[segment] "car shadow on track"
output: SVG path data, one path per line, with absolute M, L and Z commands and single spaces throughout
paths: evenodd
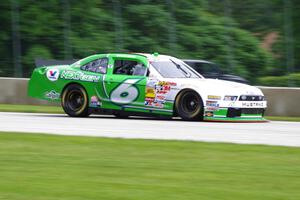
M 115 115 L 97 115 L 93 114 L 88 117 L 81 117 L 82 120 L 83 119 L 103 119 L 122 120 L 137 120 L 162 121 L 186 122 L 202 122 L 200 121 L 187 121 L 183 120 L 179 117 L 166 118 L 164 117 L 155 117 L 137 116 L 131 116 L 122 118 L 114 116 Z M 65 114 L 42 114 L 36 113 L 32 114 L 28 113 L 28 115 L 36 116 L 40 117 L 59 118 L 80 118 L 80 117 L 71 117 Z
M 122 118 L 114 116 L 115 115 L 102 115 L 92 114 L 91 116 L 87 117 L 71 117 L 66 114 L 40 114 L 34 113 L 36 114 L 32 114 L 32 116 L 46 117 L 53 118 L 67 118 L 74 119 L 78 118 L 85 119 L 103 119 L 122 120 L 135 120 L 146 121 L 144 120 L 151 121 L 161 121 L 178 122 L 182 122 L 199 123 L 203 122 L 216 123 L 258 123 L 255 121 L 250 121 L 252 122 L 246 121 L 200 121 L 190 121 L 184 120 L 179 117 L 171 117 L 173 118 L 167 117 L 159 117 L 139 116 L 131 116 Z M 260 123 L 263 122 L 270 122 L 268 121 L 259 121 Z

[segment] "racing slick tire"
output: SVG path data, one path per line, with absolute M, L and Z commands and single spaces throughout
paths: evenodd
M 178 116 L 185 120 L 193 121 L 198 120 L 200 121 L 203 120 L 203 104 L 202 99 L 199 94 L 194 91 L 190 90 L 186 90 L 179 93 L 176 99 L 175 106 L 175 110 Z
M 90 114 L 88 106 L 88 97 L 86 92 L 84 88 L 81 86 L 77 84 L 71 84 L 66 87 L 63 91 L 61 101 L 62 106 L 65 113 L 72 117 L 86 117 Z

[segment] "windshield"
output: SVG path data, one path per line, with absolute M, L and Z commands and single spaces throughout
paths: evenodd
M 177 59 L 171 59 L 167 60 L 155 61 L 149 63 L 165 78 L 203 78 L 199 75 L 192 69 L 183 62 Z
M 190 61 L 183 61 L 190 66 L 199 73 L 203 75 L 208 74 L 213 74 L 218 73 L 216 74 L 221 74 L 222 72 L 218 65 L 214 63 L 206 62 Z

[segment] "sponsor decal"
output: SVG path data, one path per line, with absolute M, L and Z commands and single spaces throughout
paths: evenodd
M 145 100 L 144 104 L 145 106 L 149 106 L 153 107 L 154 105 L 154 103 L 156 95 L 156 87 L 158 80 L 156 79 L 148 79 L 147 82 L 145 92 Z
M 92 75 L 88 75 L 82 72 L 78 71 L 77 71 L 66 70 L 62 72 L 60 78 L 70 80 L 77 80 L 89 82 L 99 82 L 100 78 L 100 76 Z
M 147 89 L 146 87 L 146 92 L 145 97 L 148 98 L 155 98 L 156 93 L 155 95 L 155 89 L 153 88 L 148 87 Z
M 165 100 L 166 96 L 164 95 L 156 95 L 156 99 L 159 100 Z
M 243 102 L 242 105 L 242 107 L 263 107 L 264 105 L 264 103 L 262 102 Z
M 60 93 L 58 93 L 54 90 L 52 90 L 50 91 L 45 93 L 45 98 L 52 99 L 50 100 L 55 100 L 60 98 Z
M 178 85 L 174 82 L 164 81 L 160 81 L 159 80 L 158 85 L 165 86 L 175 86 Z
M 216 101 L 206 101 L 206 110 L 215 111 L 213 110 L 218 110 L 219 108 L 219 103 Z
M 210 111 L 216 111 L 220 108 L 218 107 L 206 107 L 205 110 Z
M 154 100 L 154 98 L 146 97 L 145 99 L 145 103 L 143 103 L 147 106 L 153 106 L 155 98 Z
M 154 102 L 155 103 L 160 104 L 158 105 L 162 105 L 165 104 L 165 100 L 155 99 Z
M 219 105 L 217 101 L 206 101 L 206 106 L 217 107 L 219 107 Z
M 230 102 L 228 105 L 228 107 L 233 107 L 235 104 L 235 102 Z
M 49 69 L 46 74 L 46 75 L 48 79 L 48 80 L 53 81 L 57 81 L 59 77 L 59 70 L 57 69 Z
M 153 107 L 161 108 L 165 107 L 164 106 L 162 103 L 158 102 L 154 102 Z
M 221 100 L 221 96 L 213 95 L 208 95 L 207 99 L 208 97 L 208 99 L 217 100 Z
M 174 82 L 164 81 L 160 81 L 156 79 L 148 79 L 147 82 L 145 94 L 145 105 L 154 107 L 163 108 L 167 97 L 172 88 L 173 87 L 178 85 Z
M 170 91 L 170 87 L 169 86 L 165 86 L 157 85 L 155 86 L 156 94 L 165 94 L 169 92 Z
M 173 86 L 177 86 L 177 83 L 173 82 L 169 82 L 168 81 L 169 85 Z
M 153 98 L 146 98 L 145 101 L 145 106 L 150 106 L 159 108 L 163 108 L 164 106 L 165 101 L 163 101 L 157 100 Z
M 205 116 L 209 117 L 213 117 L 213 112 L 209 111 L 207 112 L 205 112 Z
M 97 96 L 92 96 L 90 102 L 90 107 L 97 107 L 102 106 L 102 104 L 100 100 L 99 100 Z

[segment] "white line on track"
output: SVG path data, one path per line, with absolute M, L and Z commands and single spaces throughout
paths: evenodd
M 142 118 L 119 119 L 109 116 L 103 116 L 95 115 L 88 118 L 72 118 L 62 114 L 18 113 L 14 113 L 0 112 L 0 131 L 36 133 L 43 133 L 65 135 L 96 136 L 104 137 L 121 138 L 154 139 L 179 140 L 201 141 L 212 142 L 224 142 L 246 144 L 262 144 L 269 145 L 292 146 L 300 147 L 300 122 L 279 122 L 257 123 L 232 123 L 202 122 L 189 122 L 178 120 L 165 120 Z

